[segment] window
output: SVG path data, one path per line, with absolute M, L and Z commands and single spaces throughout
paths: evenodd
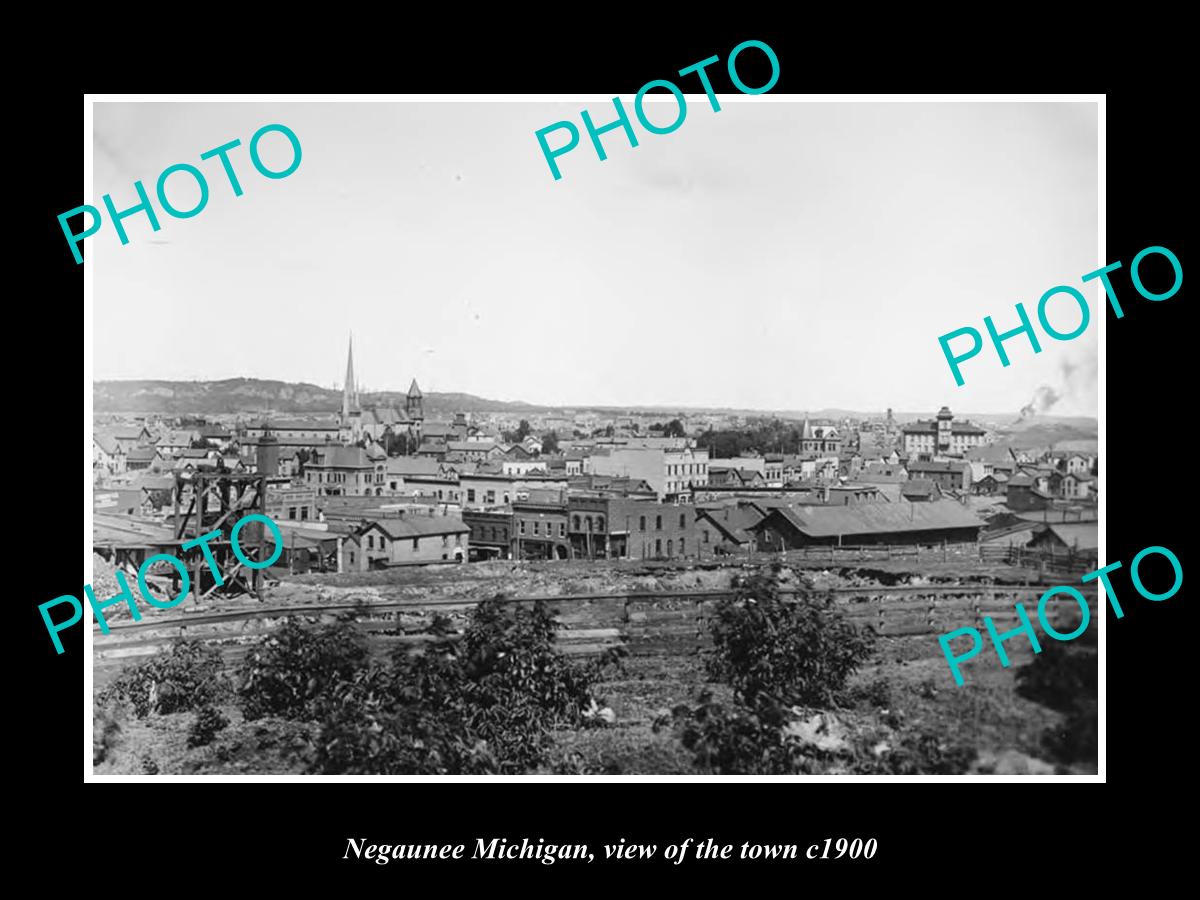
M 662 543 L 661 539 L 655 539 L 655 556 L 662 556 Z
M 300 517 L 301 521 L 308 520 L 308 507 L 300 507 Z
M 368 535 L 368 549 L 374 549 L 374 539 L 373 535 Z
M 679 550 L 681 555 L 685 555 L 685 539 L 681 537 L 679 543 Z
M 467 490 L 467 501 L 471 503 L 475 502 L 475 491 L 473 488 Z
M 656 519 L 656 530 L 662 530 L 662 516 L 657 514 Z
M 706 544 L 710 543 L 710 533 L 707 529 L 703 533 L 703 542 Z
M 679 519 L 679 528 L 686 528 L 686 514 L 680 514 Z
M 639 516 L 639 530 L 644 532 L 646 529 L 646 516 Z
M 461 533 L 455 535 L 455 542 L 456 546 L 461 546 L 462 541 L 462 537 Z
M 487 490 L 485 497 L 485 502 L 489 504 L 494 504 L 495 500 L 495 490 Z M 506 501 L 507 503 L 507 496 Z
M 419 549 L 419 537 L 414 537 L 412 540 L 412 549 L 415 551 Z
M 350 551 L 349 556 L 349 560 L 352 565 L 355 561 L 355 556 L 353 552 L 354 551 Z
M 296 507 L 289 507 L 287 517 L 289 519 L 296 519 Z
M 673 540 L 668 539 L 667 544 L 667 556 L 669 557 L 673 556 Z
M 519 530 L 521 534 L 526 534 L 526 522 L 522 519 L 520 522 Z
M 536 535 L 540 533 L 540 522 L 536 521 L 533 524 L 533 533 Z
M 574 515 L 572 521 L 572 530 L 576 532 L 580 530 L 580 518 L 578 515 Z
M 598 516 L 597 521 L 596 530 L 603 532 L 605 529 L 605 521 L 604 516 Z
M 560 538 L 565 537 L 565 522 L 560 522 L 559 525 L 558 534 Z

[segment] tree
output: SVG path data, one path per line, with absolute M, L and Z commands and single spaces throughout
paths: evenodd
M 542 437 L 542 452 L 546 454 L 557 453 L 559 450 L 559 443 L 556 431 L 551 431 Z
M 516 434 L 516 441 L 523 441 L 532 431 L 530 424 L 527 420 L 523 419 L 519 423 Z
M 670 437 L 681 438 L 686 437 L 686 431 L 681 421 L 677 417 L 664 425 L 664 437 Z

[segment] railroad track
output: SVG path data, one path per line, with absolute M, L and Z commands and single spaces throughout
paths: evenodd
M 109 624 L 110 634 L 119 634 L 232 622 L 245 620 L 327 615 L 362 610 L 370 614 L 407 611 L 472 608 L 482 600 L 474 598 L 440 598 L 429 599 L 374 602 L 370 601 L 269 606 L 252 605 L 244 608 L 188 614 L 168 617 L 156 616 L 139 621 L 122 621 Z M 923 585 L 869 586 L 820 589 L 798 588 L 781 588 L 779 593 L 791 596 L 834 596 L 896 594 L 917 594 L 932 595 L 1017 593 L 1052 585 L 1048 582 L 1044 584 L 1014 585 Z M 540 601 L 550 604 L 589 601 L 610 601 L 627 603 L 639 601 L 693 601 L 699 603 L 735 596 L 736 590 L 720 588 L 671 591 L 647 591 L 506 597 L 496 598 L 502 603 L 529 603 Z M 1082 592 L 1090 598 L 1095 592 L 1095 586 L 1082 586 Z M 99 627 L 94 626 L 93 635 L 102 638 Z

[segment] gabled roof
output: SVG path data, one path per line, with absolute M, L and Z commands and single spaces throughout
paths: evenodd
M 338 431 L 340 426 L 335 422 L 324 420 L 275 419 L 263 423 L 257 427 L 266 427 L 272 431 L 285 430 L 314 431 L 322 430 L 331 431 Z
M 433 476 L 438 474 L 441 468 L 438 461 L 430 458 L 412 457 L 394 457 L 388 459 L 386 471 L 389 475 L 404 476 Z
M 134 447 L 127 454 L 127 461 L 131 462 L 150 461 L 156 458 L 158 454 L 156 449 L 152 447 Z
M 338 468 L 370 468 L 374 465 L 363 449 L 358 447 L 331 446 L 326 448 L 315 450 L 314 460 L 308 464 L 313 467 Z
M 450 451 L 457 451 L 470 454 L 475 453 L 481 453 L 486 454 L 496 447 L 495 443 L 483 441 L 464 441 L 453 440 L 445 442 L 447 447 Z
M 901 494 L 903 498 L 920 497 L 933 497 L 940 496 L 940 490 L 935 482 L 931 480 L 922 478 L 917 478 L 904 483 L 901 488 Z
M 937 434 L 937 420 L 918 420 L 901 427 L 902 434 Z M 987 430 L 966 422 L 951 422 L 951 434 L 976 435 L 985 435 Z
M 1048 531 L 1053 533 L 1065 545 L 1083 550 L 1098 550 L 1098 523 L 1093 521 L 1081 523 L 1066 523 L 1046 524 L 1035 526 L 1035 534 L 1039 535 Z
M 759 510 L 751 506 L 741 506 L 727 505 L 718 509 L 702 508 L 697 511 L 697 519 L 703 518 L 711 522 L 721 533 L 724 539 L 739 544 L 748 542 L 751 538 L 750 529 L 764 518 L 764 514 Z
M 762 525 L 780 516 L 798 531 L 810 537 L 825 537 L 848 536 L 894 532 L 911 532 L 957 528 L 981 528 L 984 523 L 979 517 L 965 506 L 949 499 L 916 503 L 870 503 L 846 506 L 800 506 L 778 507 L 764 519 Z
M 929 461 L 913 460 L 906 465 L 910 474 L 915 473 L 949 473 L 960 474 L 970 466 L 966 462 L 946 461 Z
M 370 520 L 359 530 L 359 534 L 364 534 L 373 528 L 378 529 L 394 540 L 430 535 L 468 533 L 470 529 L 461 518 L 454 516 L 438 516 L 406 515 L 399 517 L 390 517 Z
M 109 455 L 115 455 L 121 451 L 120 445 L 115 437 L 110 434 L 95 433 L 93 437 L 93 442 L 104 452 Z
M 411 383 L 407 396 L 410 398 L 420 398 L 423 396 L 414 377 Z

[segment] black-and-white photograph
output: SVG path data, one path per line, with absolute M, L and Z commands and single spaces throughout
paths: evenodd
M 92 105 L 91 209 L 70 248 L 86 247 L 90 296 L 92 581 L 81 608 L 91 647 L 92 771 L 96 778 L 135 776 L 1096 776 L 1098 769 L 1098 579 L 1101 534 L 1098 328 L 1105 312 L 1100 233 L 1102 163 L 1097 101 L 905 98 L 891 100 L 722 94 L 719 107 L 689 85 L 685 104 L 665 90 L 633 98 L 325 100 L 99 100 Z M 50 634 L 69 617 L 67 605 L 43 611 Z

